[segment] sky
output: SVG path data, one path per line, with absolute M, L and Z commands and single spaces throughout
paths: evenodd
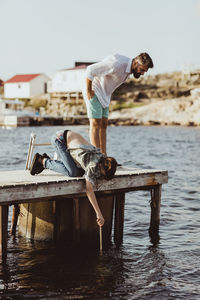
M 200 0 L 99 0 L 0 0 L 0 78 L 6 80 L 17 74 L 43 73 L 50 76 L 58 70 L 73 67 L 75 61 L 99 61 L 111 54 L 118 53 L 132 58 L 143 52 L 148 52 L 153 59 L 154 67 L 148 74 L 156 74 L 182 70 L 186 68 L 200 69 Z

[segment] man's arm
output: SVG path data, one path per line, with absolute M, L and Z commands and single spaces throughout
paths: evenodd
M 115 65 L 116 61 L 113 56 L 109 56 L 100 62 L 92 64 L 87 67 L 86 74 L 87 78 L 88 78 L 92 81 L 96 75 L 98 77 L 107 75 L 113 72 L 114 70 Z
M 86 72 L 86 87 L 87 95 L 88 99 L 90 99 L 94 96 L 94 92 L 92 89 L 92 82 L 94 78 L 94 77 L 98 77 L 105 76 L 112 73 L 114 70 L 115 61 L 113 57 L 114 56 L 109 56 L 102 61 L 88 66 Z
M 97 223 L 99 226 L 103 226 L 104 223 L 104 219 L 102 215 L 101 211 L 97 202 L 96 197 L 94 193 L 92 184 L 87 180 L 86 181 L 86 193 L 88 198 L 94 209 L 96 213 L 97 221 Z

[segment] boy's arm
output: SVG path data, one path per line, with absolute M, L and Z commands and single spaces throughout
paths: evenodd
M 97 220 L 97 224 L 100 226 L 103 226 L 104 222 L 104 218 L 103 217 L 100 209 L 96 199 L 95 193 L 94 193 L 92 184 L 87 180 L 86 181 L 86 193 L 88 198 L 94 209 L 96 213 Z

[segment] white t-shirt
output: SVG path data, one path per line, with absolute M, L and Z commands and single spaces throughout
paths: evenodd
M 86 70 L 86 77 L 92 81 L 92 89 L 95 93 L 99 101 L 104 108 L 109 106 L 110 102 L 111 96 L 115 89 L 123 83 L 128 77 L 131 73 L 131 69 L 132 59 L 125 56 L 119 54 L 115 54 L 107 57 L 102 61 L 88 66 Z M 88 101 L 87 96 L 86 89 L 84 89 L 83 93 L 85 101 Z

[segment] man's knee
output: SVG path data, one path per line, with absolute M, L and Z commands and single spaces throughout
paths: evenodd
M 104 129 L 106 129 L 108 125 L 108 119 L 106 118 L 102 118 L 101 128 L 102 127 Z
M 95 129 L 100 128 L 102 124 L 102 119 L 90 119 L 90 126 Z

